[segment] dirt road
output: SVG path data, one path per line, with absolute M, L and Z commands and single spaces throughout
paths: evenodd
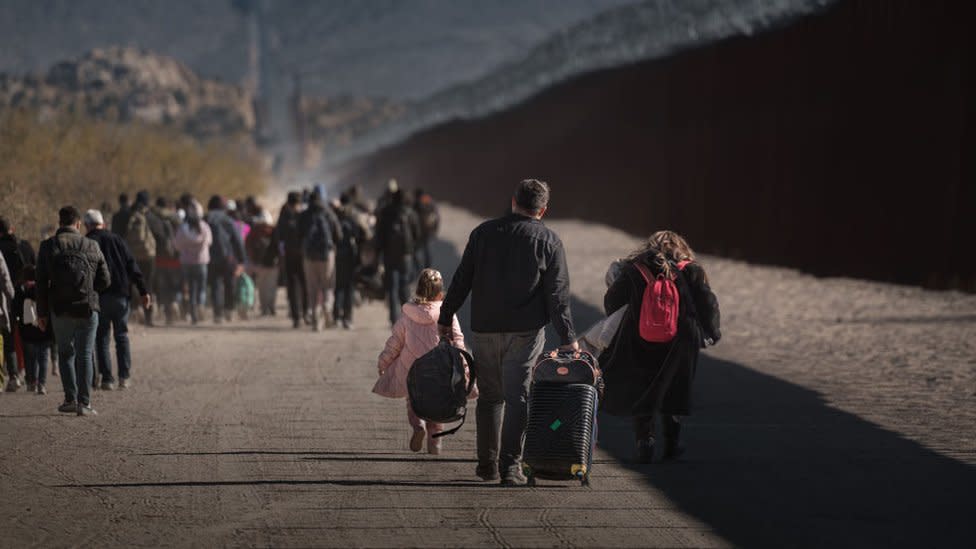
M 503 547 L 968 546 L 969 501 L 976 485 L 976 297 L 846 280 L 820 280 L 783 270 L 703 257 L 722 304 L 725 338 L 699 369 L 697 413 L 687 424 L 689 452 L 681 463 L 641 466 L 628 463 L 630 448 L 626 422 L 601 417 L 601 441 L 592 487 L 547 482 L 537 488 L 503 489 L 475 478 L 473 424 L 447 441 L 445 455 L 412 454 L 403 403 L 371 395 L 376 356 L 389 331 L 379 302 L 359 309 L 353 332 L 291 330 L 282 301 L 276 319 L 152 329 L 133 327 L 133 389 L 95 393 L 96 418 L 57 415 L 61 387 L 53 377 L 47 398 L 19 393 L 0 395 L 0 498 L 7 512 L 0 526 L 0 547 L 278 547 L 499 546 Z M 583 327 L 598 318 L 606 264 L 634 247 L 635 239 L 610 229 L 574 222 L 553 222 L 568 246 L 577 321 Z M 435 246 L 438 265 L 449 278 L 462 243 L 476 219 L 456 209 L 445 210 L 444 234 L 454 237 Z

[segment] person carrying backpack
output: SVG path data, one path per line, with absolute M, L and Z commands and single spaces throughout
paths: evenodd
M 323 325 L 331 326 L 333 319 L 336 259 L 336 243 L 342 239 L 342 230 L 336 215 L 324 202 L 321 193 L 314 192 L 310 195 L 308 208 L 300 216 L 299 225 L 303 240 L 305 275 L 308 288 L 308 298 L 313 330 L 322 331 Z
M 599 358 L 604 372 L 605 392 L 600 409 L 613 415 L 633 418 L 637 459 L 645 464 L 653 461 L 656 438 L 655 417 L 660 415 L 665 441 L 663 459 L 674 459 L 683 451 L 680 445 L 681 417 L 691 413 L 691 391 L 700 349 L 707 344 L 714 344 L 721 338 L 719 307 L 704 270 L 696 260 L 694 252 L 681 236 L 671 231 L 658 231 L 651 236 L 645 245 L 627 259 L 619 276 L 607 291 L 604 300 L 607 316 L 628 305 L 615 341 Z
M 358 214 L 351 203 L 351 197 L 347 194 L 343 194 L 340 200 L 341 205 L 338 216 L 342 231 L 342 237 L 337 246 L 336 257 L 336 281 L 334 319 L 337 325 L 341 323 L 344 329 L 352 329 L 355 277 L 360 261 L 360 247 L 365 238 L 365 232 L 357 219 Z
M 382 257 L 384 269 L 384 284 L 387 295 L 391 326 L 395 325 L 399 317 L 402 305 L 408 301 L 410 293 L 409 287 L 414 265 L 414 255 L 420 235 L 420 229 L 416 214 L 407 202 L 405 193 L 401 188 L 390 193 L 389 204 L 380 212 L 376 234 L 376 249 Z
M 407 396 L 407 376 L 414 362 L 437 346 L 440 339 L 437 325 L 444 296 L 442 274 L 434 269 L 425 269 L 420 273 L 413 301 L 402 306 L 403 314 L 393 328 L 393 332 L 379 357 L 377 366 L 379 378 L 372 389 L 375 394 L 390 398 L 403 398 Z M 433 437 L 444 428 L 440 423 L 426 423 L 416 415 L 407 398 L 407 417 L 413 431 L 410 441 L 410 449 L 415 452 L 421 451 L 426 435 L 428 452 L 432 454 L 440 454 L 442 450 L 441 439 Z M 464 338 L 457 317 L 453 316 L 451 322 L 451 345 L 464 350 Z
M 301 214 L 301 193 L 293 191 L 288 193 L 286 203 L 282 206 L 271 244 L 265 260 L 266 265 L 274 261 L 273 256 L 280 256 L 281 268 L 286 287 L 290 314 L 294 328 L 298 329 L 308 312 L 308 297 L 304 266 L 303 234 L 299 225 Z
M 182 275 L 179 254 L 174 245 L 174 237 L 180 221 L 176 210 L 170 206 L 170 202 L 162 197 L 157 197 L 154 208 L 150 209 L 148 220 L 156 242 L 157 253 L 155 260 L 155 278 L 153 286 L 156 292 L 157 305 L 163 309 L 166 325 L 171 325 L 178 316 L 176 304 L 182 287 Z
M 235 279 L 242 271 L 247 258 L 240 232 L 229 215 L 225 211 L 226 203 L 220 195 L 214 195 L 208 202 L 208 211 L 205 221 L 211 230 L 212 238 L 210 249 L 210 262 L 207 273 L 214 314 L 214 322 L 230 321 L 236 308 L 236 288 Z
M 98 293 L 110 288 L 111 278 L 105 259 L 97 243 L 81 234 L 81 214 L 74 206 L 64 206 L 59 212 L 60 227 L 53 237 L 40 244 L 37 269 L 38 326 L 43 332 L 53 327 L 59 353 L 59 364 L 65 399 L 58 411 L 64 413 L 76 413 L 81 416 L 96 414 L 91 405 L 91 384 L 93 376 L 93 353 L 100 306 Z
M 415 192 L 414 207 L 419 221 L 420 233 L 416 256 L 416 261 L 421 268 L 429 268 L 433 262 L 430 248 L 430 241 L 436 236 L 440 225 L 440 215 L 439 210 L 431 195 L 423 190 L 418 188 Z
M 154 291 L 155 262 L 157 253 L 157 241 L 152 227 L 155 223 L 155 216 L 151 212 L 149 206 L 150 197 L 148 191 L 140 191 L 126 218 L 126 225 L 124 239 L 136 262 L 140 271 L 143 275 L 149 295 L 153 295 Z M 153 326 L 153 311 L 151 303 L 143 308 L 145 326 Z

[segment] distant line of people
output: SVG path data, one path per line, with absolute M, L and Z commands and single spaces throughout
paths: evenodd
M 59 370 L 66 398 L 59 410 L 91 416 L 91 391 L 131 388 L 132 361 L 128 330 L 129 314 L 136 312 L 146 326 L 154 326 L 161 311 L 167 325 L 187 319 L 193 325 L 204 319 L 208 304 L 215 324 L 254 314 L 275 316 L 278 285 L 286 285 L 293 326 L 307 325 L 318 331 L 334 326 L 352 329 L 353 307 L 364 299 L 387 299 L 397 315 L 412 275 L 430 261 L 428 240 L 435 236 L 440 217 L 431 197 L 419 189 L 415 194 L 419 210 L 393 180 L 380 200 L 384 207 L 376 212 L 355 186 L 330 201 L 323 185 L 289 194 L 277 220 L 252 197 L 238 202 L 214 195 L 203 205 L 189 193 L 172 201 L 140 191 L 132 202 L 125 192 L 118 197 L 119 209 L 109 217 L 99 209 L 82 212 L 70 205 L 60 209 L 57 229 L 46 229 L 37 255 L 28 241 L 17 238 L 13 226 L 0 216 L 0 341 L 3 366 L 0 376 L 5 392 L 15 392 L 26 384 L 29 391 L 45 395 L 49 362 Z M 111 345 L 114 340 L 117 368 L 112 368 Z

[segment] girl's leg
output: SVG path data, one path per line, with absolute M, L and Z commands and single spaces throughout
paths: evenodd
M 418 452 L 422 449 L 425 435 L 425 422 L 417 416 L 412 409 L 409 398 L 407 400 L 407 411 L 408 421 L 413 429 L 413 434 L 410 440 L 410 447 L 411 451 Z
M 442 449 L 442 438 L 434 438 L 435 435 L 443 431 L 443 424 L 430 422 L 427 425 L 427 443 L 428 453 L 438 455 Z

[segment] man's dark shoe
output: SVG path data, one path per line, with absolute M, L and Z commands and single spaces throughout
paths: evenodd
M 499 475 L 496 463 L 483 466 L 479 464 L 476 470 L 475 474 L 480 478 L 485 481 L 490 481 L 499 480 Z
M 663 419 L 666 441 L 665 450 L 663 455 L 663 459 L 668 460 L 675 459 L 679 457 L 684 453 L 685 449 L 680 443 L 681 425 L 680 421 L 676 421 L 673 417 L 667 417 Z
M 99 385 L 99 389 L 101 390 L 108 391 L 112 391 L 114 390 L 116 386 L 114 381 L 105 381 L 103 380 Z
M 74 402 L 69 402 L 67 401 L 58 406 L 58 412 L 63 413 L 77 413 L 78 405 Z
M 643 464 L 648 464 L 653 463 L 654 457 L 654 447 L 655 441 L 653 437 L 646 439 L 637 441 L 637 451 L 636 462 Z
M 527 479 L 518 468 L 508 470 L 502 477 L 500 483 L 501 486 L 523 486 L 527 484 Z

